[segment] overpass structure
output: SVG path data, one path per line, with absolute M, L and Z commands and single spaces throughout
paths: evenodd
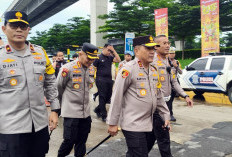
M 25 12 L 28 16 L 29 24 L 30 22 L 30 27 L 32 27 L 38 24 L 52 16 L 71 5 L 79 1 L 80 0 L 14 0 L 11 5 L 10 5 L 6 11 L 11 11 L 16 10 Z M 97 32 L 99 26 L 104 25 L 104 21 L 97 18 L 99 14 L 100 15 L 103 14 L 107 14 L 107 12 L 108 0 L 90 0 L 91 5 L 89 6 L 91 11 L 91 43 L 98 46 L 103 46 L 103 44 L 107 41 L 102 38 L 104 34 L 102 33 L 96 33 L 96 30 Z M 79 15 L 75 15 L 73 16 L 77 16 Z

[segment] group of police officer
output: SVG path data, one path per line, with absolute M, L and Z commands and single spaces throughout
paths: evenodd
M 98 48 L 92 44 L 84 43 L 78 59 L 66 64 L 62 66 L 56 80 L 55 72 L 45 51 L 42 47 L 32 44 L 26 40 L 30 29 L 26 14 L 19 11 L 11 11 L 5 13 L 5 22 L 2 29 L 7 37 L 8 42 L 0 48 L 0 153 L 0 157 L 44 157 L 48 151 L 49 147 L 49 128 L 52 132 L 57 126 L 58 120 L 58 113 L 61 107 L 61 115 L 64 119 L 64 126 L 63 141 L 58 151 L 58 157 L 64 157 L 69 154 L 74 146 L 75 157 L 81 157 L 85 156 L 86 150 L 85 144 L 91 129 L 91 123 L 89 97 L 89 90 L 93 87 L 95 70 L 92 64 L 97 57 Z M 137 37 L 133 40 L 133 44 L 135 55 L 135 59 L 121 66 L 117 76 L 111 102 L 109 113 L 107 118 L 108 130 L 109 134 L 113 136 L 118 133 L 118 126 L 119 124 L 125 137 L 128 148 L 127 157 L 147 157 L 150 150 L 153 146 L 155 140 L 157 140 L 162 157 L 166 157 L 171 156 L 170 146 L 169 125 L 170 114 L 166 102 L 169 101 L 172 87 L 184 98 L 189 106 L 193 105 L 192 101 L 179 85 L 176 76 L 176 67 L 170 65 L 166 57 L 170 47 L 167 36 L 157 36 L 154 41 L 152 36 Z M 44 95 L 51 104 L 51 112 L 48 123 L 47 111 L 44 100 Z

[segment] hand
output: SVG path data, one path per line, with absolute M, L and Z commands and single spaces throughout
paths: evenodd
M 108 129 L 108 133 L 112 136 L 114 136 L 118 134 L 118 126 L 116 125 L 109 125 Z
M 191 107 L 193 107 L 193 102 L 188 96 L 185 98 L 185 102 L 186 101 L 188 106 Z
M 173 66 L 176 68 L 178 67 L 178 65 L 175 59 L 172 61 Z
M 115 52 L 115 50 L 113 46 L 112 45 L 108 45 L 108 47 L 107 48 L 113 52 L 114 54 Z
M 58 121 L 58 114 L 55 112 L 51 112 L 49 119 L 49 127 L 51 131 L 55 129 L 57 127 Z
M 164 130 L 168 129 L 169 132 L 171 130 L 170 121 L 169 120 L 165 120 L 165 124 L 162 126 Z

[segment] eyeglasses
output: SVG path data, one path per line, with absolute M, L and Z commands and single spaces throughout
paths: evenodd
M 21 22 L 12 22 L 14 23 L 9 23 L 10 28 L 16 30 L 19 26 L 20 29 L 25 31 L 26 30 L 28 29 L 29 25 L 26 24 Z

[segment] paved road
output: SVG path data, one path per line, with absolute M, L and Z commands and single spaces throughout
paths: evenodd
M 176 98 L 174 104 L 174 113 L 178 122 L 172 123 L 171 140 L 172 153 L 174 157 L 232 157 L 232 106 L 228 100 L 228 98 L 223 95 L 219 94 L 204 94 L 204 97 L 197 97 L 191 92 L 187 93 L 194 99 L 195 104 L 193 108 L 186 107 L 186 105 L 183 99 Z M 111 139 L 102 145 L 96 150 L 92 152 L 89 156 L 92 157 L 120 157 L 125 156 L 126 149 L 125 141 L 121 132 L 119 135 Z M 87 142 L 87 146 L 88 150 L 94 146 L 108 135 L 106 131 L 108 126 L 96 117 L 92 110 L 92 117 L 93 121 L 92 125 L 92 129 Z M 57 151 L 62 141 L 62 119 L 60 119 L 59 126 L 53 133 L 51 137 L 49 154 L 48 152 L 47 157 L 57 157 Z M 149 155 L 158 157 L 160 156 L 156 144 L 153 149 Z M 97 102 L 90 101 L 93 104 L 92 109 L 97 105 Z M 69 157 L 73 157 L 73 151 Z M 92 90 L 96 92 L 96 89 Z

